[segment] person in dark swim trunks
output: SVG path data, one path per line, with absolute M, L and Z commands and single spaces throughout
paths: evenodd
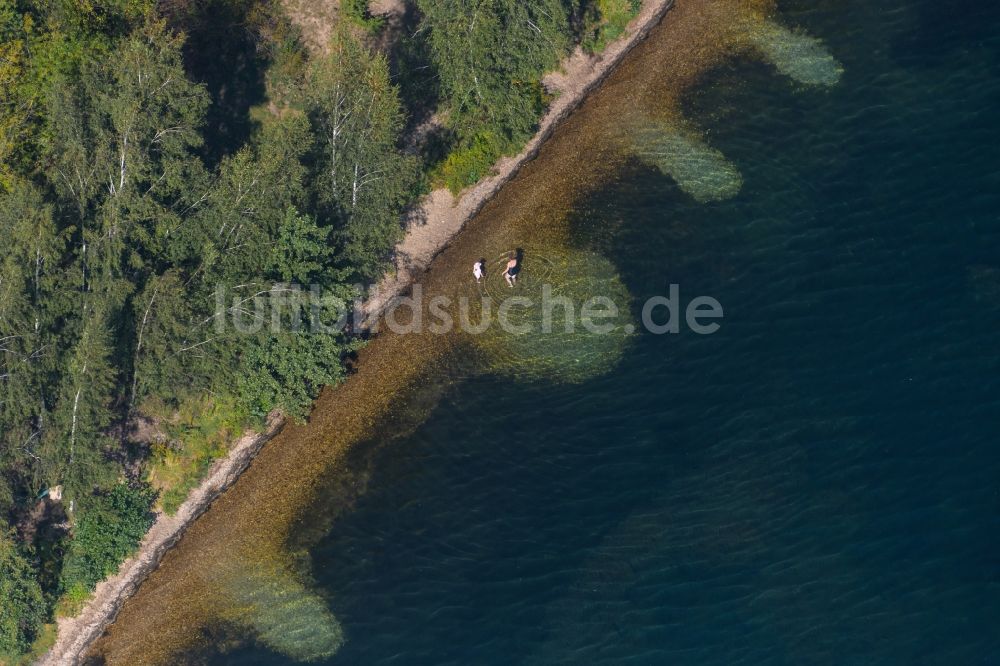
M 517 276 L 520 270 L 520 262 L 513 252 L 509 253 L 506 268 L 503 275 L 509 286 L 513 287 L 517 279 Z

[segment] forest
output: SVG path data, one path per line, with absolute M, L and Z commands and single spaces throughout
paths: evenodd
M 484 176 L 499 157 L 517 152 L 534 131 L 550 97 L 540 81 L 575 46 L 599 52 L 640 8 L 637 0 L 414 0 L 394 22 L 372 14 L 364 2 L 343 0 L 324 48 L 310 49 L 282 2 L 263 0 L 0 0 L 0 307 L 0 664 L 27 661 L 47 648 L 56 615 L 76 612 L 97 584 L 133 551 L 159 511 L 173 512 L 232 440 L 276 411 L 303 420 L 321 387 L 341 381 L 362 339 L 342 323 L 340 304 L 352 302 L 391 265 L 393 248 L 403 235 L 405 214 L 432 187 L 460 190 Z M 251 327 L 220 324 L 267 309 L 281 324 Z M 420 142 L 408 140 L 420 126 L 431 128 Z

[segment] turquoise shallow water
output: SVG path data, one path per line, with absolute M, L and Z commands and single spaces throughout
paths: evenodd
M 1000 346 L 1000 8 L 984 1 L 783 2 L 782 20 L 821 38 L 844 66 L 843 79 L 831 89 L 802 88 L 760 63 L 739 60 L 714 71 L 687 100 L 686 112 L 744 177 L 741 193 L 730 201 L 701 204 L 639 161 L 577 207 L 573 224 L 579 245 L 610 257 L 639 302 L 679 283 L 682 299 L 711 294 L 726 308 L 722 328 L 716 335 L 638 335 L 616 372 L 580 385 L 523 384 L 485 376 L 426 391 L 431 416 L 406 438 L 359 455 L 367 489 L 309 551 L 314 573 L 348 639 L 333 664 L 1000 663 Z M 259 647 L 191 657 L 215 664 L 281 664 L 287 659 Z M 331 479 L 331 506 L 343 488 L 362 480 Z

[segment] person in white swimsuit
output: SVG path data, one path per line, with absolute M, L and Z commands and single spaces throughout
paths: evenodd
M 478 284 L 484 275 L 484 268 L 485 260 L 481 259 L 475 263 L 473 269 L 473 274 Z

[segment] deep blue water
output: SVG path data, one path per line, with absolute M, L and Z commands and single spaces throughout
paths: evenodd
M 579 242 L 611 257 L 639 302 L 678 282 L 682 299 L 711 294 L 726 308 L 721 331 L 713 335 L 641 336 L 614 373 L 578 386 L 527 385 L 483 377 L 454 384 L 415 433 L 375 453 L 367 491 L 310 553 L 315 574 L 348 638 L 332 664 L 742 664 L 1000 663 L 1000 100 L 1000 7 L 987 1 L 783 2 L 782 19 L 822 38 L 846 69 L 840 84 L 829 90 L 801 89 L 763 64 L 740 60 L 715 70 L 689 98 L 686 111 L 745 176 L 743 191 L 731 202 L 695 204 L 668 179 L 637 163 L 579 206 L 574 221 Z M 259 648 L 213 658 L 213 663 L 284 663 L 284 658 Z

